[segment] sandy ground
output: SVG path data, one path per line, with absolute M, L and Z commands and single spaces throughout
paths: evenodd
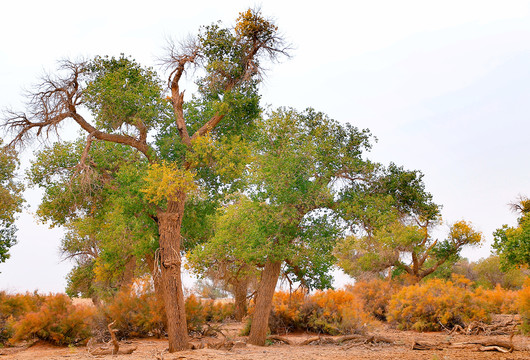
M 423 351 L 411 350 L 412 341 L 432 342 L 436 343 L 445 342 L 467 342 L 488 339 L 493 337 L 457 335 L 451 336 L 444 333 L 420 333 L 405 331 L 399 331 L 385 327 L 381 327 L 372 333 L 394 340 L 394 344 L 374 344 L 358 345 L 351 347 L 346 343 L 339 345 L 331 344 L 309 345 L 300 346 L 296 345 L 275 344 L 263 347 L 242 344 L 241 347 L 235 347 L 230 350 L 219 350 L 208 348 L 180 352 L 171 354 L 167 352 L 167 340 L 161 339 L 133 339 L 122 344 L 123 347 L 137 346 L 136 351 L 129 355 L 116 355 L 94 356 L 89 353 L 87 347 L 57 347 L 39 342 L 30 347 L 17 347 L 0 349 L 0 360 L 7 359 L 109 359 L 123 360 L 144 359 L 173 360 L 181 359 L 210 360 L 252 360 L 257 359 L 282 360 L 361 359 L 385 360 L 390 359 L 421 360 L 444 360 L 463 359 L 467 360 L 484 359 L 507 359 L 530 360 L 530 337 L 522 336 L 514 336 L 513 341 L 516 350 L 511 353 L 487 352 L 478 351 L 478 345 L 469 345 L 464 348 L 453 348 L 449 347 L 442 350 Z M 226 327 L 226 333 L 233 340 L 245 341 L 245 337 L 236 337 L 240 327 L 238 323 Z M 314 335 L 308 334 L 296 334 L 287 336 L 291 341 L 298 343 Z M 202 338 L 203 343 L 220 341 L 213 338 Z M 496 339 L 508 340 L 508 336 L 497 336 Z M 195 344 L 200 340 L 194 340 Z

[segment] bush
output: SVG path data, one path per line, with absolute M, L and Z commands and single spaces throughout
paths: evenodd
M 44 301 L 44 297 L 35 292 L 35 293 L 18 294 L 10 295 L 3 291 L 0 291 L 0 344 L 4 345 L 8 344 L 8 340 L 14 335 L 14 331 L 13 324 L 24 315 L 30 312 L 34 312 L 38 310 Z
M 522 319 L 522 324 L 521 329 L 523 333 L 530 334 L 530 280 L 526 280 L 525 284 L 518 294 L 518 305 L 519 309 Z
M 155 336 L 159 337 L 167 331 L 167 321 L 163 299 L 158 297 L 149 281 L 139 280 L 131 286 L 118 292 L 110 302 L 100 308 L 100 323 L 99 327 L 102 331 L 106 331 L 106 325 L 112 321 L 116 321 L 113 327 L 118 330 L 117 337 L 142 337 Z M 185 301 L 186 317 L 189 332 L 201 332 L 207 322 L 219 322 L 229 318 L 233 318 L 234 308 L 232 303 L 223 304 L 212 300 L 202 300 L 191 294 Z
M 463 277 L 454 277 L 452 282 L 435 278 L 422 283 L 404 287 L 392 297 L 388 310 L 388 320 L 397 324 L 399 329 L 412 329 L 418 331 L 440 331 L 442 327 L 451 328 L 457 325 L 463 326 L 474 320 L 489 321 L 489 313 L 485 305 L 470 289 L 471 282 Z
M 361 300 L 364 311 L 370 314 L 377 319 L 382 321 L 386 321 L 386 316 L 388 311 L 388 307 L 391 297 L 400 289 L 400 285 L 396 282 L 391 280 L 374 279 L 367 281 L 358 281 L 353 286 L 351 285 L 346 286 L 346 289 L 356 295 Z
M 186 309 L 186 315 L 188 327 L 189 332 L 203 333 L 204 325 L 209 322 L 221 322 L 229 319 L 233 319 L 235 308 L 233 303 L 223 303 L 210 299 L 200 299 L 192 294 L 186 299 L 185 305 Z
M 482 287 L 477 288 L 474 293 L 475 297 L 485 305 L 488 312 L 498 314 L 514 314 L 518 313 L 518 303 L 517 305 L 518 291 L 510 290 L 503 289 L 499 284 L 493 289 L 485 289 Z
M 95 309 L 87 306 L 74 306 L 69 298 L 63 294 L 46 296 L 42 305 L 38 311 L 30 312 L 22 316 L 13 326 L 14 334 L 10 341 L 14 343 L 21 340 L 26 340 L 35 338 L 50 342 L 57 345 L 66 345 L 77 344 L 89 338 L 92 332 L 92 323 L 95 313 Z
M 140 337 L 155 336 L 159 337 L 165 333 L 167 321 L 163 300 L 157 297 L 149 281 L 138 280 L 132 285 L 119 291 L 110 302 L 100 307 L 99 329 L 104 332 L 107 331 L 107 324 L 115 321 L 113 328 L 117 330 L 117 337 Z
M 269 322 L 269 326 L 272 333 L 282 333 L 298 331 L 305 331 L 335 335 L 362 332 L 371 322 L 369 315 L 364 311 L 358 297 L 350 292 L 343 290 L 318 291 L 313 295 L 308 295 L 301 291 L 297 291 L 290 293 L 280 291 L 275 293 L 273 300 L 273 305 Z

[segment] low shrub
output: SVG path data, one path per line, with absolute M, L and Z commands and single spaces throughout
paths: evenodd
M 525 282 L 525 284 L 523 287 L 518 293 L 518 297 L 517 301 L 522 320 L 522 324 L 521 328 L 522 332 L 526 334 L 530 334 L 530 279 Z
M 474 296 L 483 303 L 489 313 L 500 314 L 514 314 L 518 313 L 518 305 L 517 301 L 518 295 L 518 291 L 504 289 L 498 284 L 494 289 L 486 289 L 480 286 L 474 290 Z
M 489 313 L 487 307 L 480 298 L 476 297 L 470 287 L 471 282 L 463 277 L 454 277 L 452 281 L 434 278 L 422 283 L 404 287 L 391 298 L 388 310 L 388 320 L 397 324 L 399 329 L 422 331 L 440 331 L 443 327 L 451 328 L 457 325 L 463 326 L 474 320 L 489 321 Z
M 87 306 L 74 306 L 69 298 L 65 294 L 47 295 L 38 311 L 29 312 L 22 316 L 13 325 L 14 334 L 10 340 L 13 343 L 23 340 L 38 339 L 50 342 L 57 345 L 66 345 L 77 344 L 82 342 L 90 337 L 92 333 L 92 323 L 95 313 L 95 309 Z
M 362 281 L 358 281 L 353 285 L 347 285 L 345 289 L 356 295 L 362 303 L 364 311 L 370 314 L 377 319 L 385 322 L 391 297 L 401 288 L 401 285 L 395 281 L 379 279 L 372 279 L 374 280 Z
M 100 312 L 98 326 L 99 330 L 103 332 L 107 331 L 107 324 L 114 322 L 113 328 L 117 330 L 117 337 L 140 337 L 155 336 L 159 337 L 165 333 L 167 321 L 163 300 L 157 297 L 150 282 L 148 281 L 139 280 L 132 285 L 119 291 L 111 300 L 99 308 Z
M 352 293 L 344 290 L 328 290 L 326 291 L 319 291 L 312 295 L 308 295 L 301 291 L 297 291 L 289 293 L 280 291 L 275 293 L 273 300 L 273 305 L 269 322 L 270 332 L 275 333 L 282 333 L 298 331 L 304 331 L 334 335 L 343 334 L 362 333 L 372 321 L 370 317 L 363 309 L 358 297 Z
M 38 310 L 44 301 L 44 297 L 35 292 L 36 293 L 16 294 L 9 294 L 4 291 L 0 291 L 0 345 L 7 345 L 9 339 L 13 336 L 15 331 L 13 327 L 14 323 L 24 315 L 30 312 L 34 312 Z
M 201 333 L 204 329 L 205 324 L 211 322 L 220 322 L 234 318 L 234 314 L 235 308 L 233 303 L 223 303 L 210 299 L 201 299 L 192 294 L 185 301 L 187 323 L 189 332 Z

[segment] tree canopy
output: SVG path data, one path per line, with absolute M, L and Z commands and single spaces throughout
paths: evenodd
M 21 182 L 17 180 L 16 172 L 19 165 L 18 157 L 14 149 L 3 145 L 3 141 L 0 137 L 0 230 L 0 263 L 9 258 L 9 249 L 16 244 L 16 228 L 15 224 L 16 214 L 22 210 L 23 200 L 22 196 L 23 186 Z
M 494 240 L 493 247 L 501 260 L 501 264 L 506 268 L 518 266 L 530 266 L 530 200 L 526 197 L 521 197 L 518 201 L 511 205 L 512 209 L 519 213 L 518 224 L 515 228 L 504 225 L 494 232 Z

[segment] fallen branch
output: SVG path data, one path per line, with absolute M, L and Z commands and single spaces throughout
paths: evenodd
M 284 343 L 288 345 L 295 345 L 295 343 L 287 338 L 277 335 L 269 335 L 267 338 L 268 340 L 279 341 Z

